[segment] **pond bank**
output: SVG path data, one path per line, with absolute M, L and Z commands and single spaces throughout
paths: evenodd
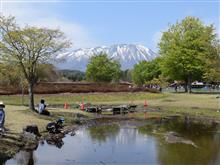
M 168 113 L 162 109 L 158 109 L 158 107 L 153 107 L 153 106 L 146 110 L 147 115 L 145 120 L 144 111 L 139 111 L 136 113 L 132 113 L 125 115 L 99 115 L 95 115 L 88 113 L 71 109 L 51 110 L 52 117 L 40 116 L 32 112 L 28 111 L 23 107 L 7 109 L 6 128 L 10 127 L 10 131 L 3 135 L 0 139 L 1 146 L 0 147 L 0 155 L 2 160 L 6 160 L 12 157 L 20 150 L 33 150 L 39 142 L 45 140 L 52 144 L 60 146 L 59 140 L 63 138 L 66 133 L 73 132 L 81 125 L 91 125 L 109 122 L 110 123 L 120 121 L 122 120 L 127 121 L 133 121 L 134 123 L 137 121 L 143 123 L 147 120 L 153 119 L 159 122 L 164 122 L 178 118 L 180 118 L 185 122 L 200 122 L 208 125 L 212 124 L 216 124 L 220 123 L 220 119 L 218 118 L 198 115 L 198 116 L 187 113 L 172 113 L 172 110 Z M 45 132 L 45 128 L 46 124 L 56 119 L 61 116 L 64 117 L 66 124 L 64 128 L 63 133 L 55 136 L 49 134 Z M 42 135 L 42 138 L 32 139 L 31 138 L 27 139 L 23 138 L 23 133 L 21 133 L 22 128 L 33 123 L 37 124 Z M 14 116 L 19 116 L 15 121 Z M 143 108 L 140 104 L 138 108 Z M 171 114 L 176 114 L 172 116 Z
M 190 123 L 184 122 L 182 118 L 172 117 L 174 118 L 160 120 L 156 119 L 142 120 L 131 119 L 127 120 L 126 118 L 116 119 L 108 117 L 90 120 L 86 123 L 80 126 L 73 137 L 69 134 L 64 137 L 56 147 L 50 144 L 45 140 L 43 145 L 40 143 L 37 149 L 33 151 L 21 151 L 12 159 L 6 162 L 6 164 L 15 165 L 22 161 L 23 162 L 32 162 L 37 165 L 48 164 L 58 165 L 73 164 L 202 164 L 219 164 L 220 139 L 219 126 L 205 125 L 198 123 Z

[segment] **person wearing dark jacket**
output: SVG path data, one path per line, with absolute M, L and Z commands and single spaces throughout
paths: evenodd
M 4 109 L 5 107 L 4 103 L 1 101 L 0 102 L 0 132 L 4 131 L 4 127 L 5 117 L 5 113 Z

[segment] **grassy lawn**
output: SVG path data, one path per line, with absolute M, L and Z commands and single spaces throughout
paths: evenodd
M 138 93 L 95 93 L 65 94 L 55 94 L 39 95 L 35 95 L 35 104 L 39 103 L 40 99 L 43 98 L 45 99 L 47 104 L 53 105 L 54 104 L 58 104 L 62 105 L 66 102 L 70 104 L 77 104 L 83 100 L 85 102 L 89 102 L 93 104 L 110 104 L 114 103 L 119 104 L 124 103 L 128 103 L 132 101 L 140 101 L 146 99 L 155 100 L 153 99 L 163 98 L 167 96 L 165 94 L 149 93 L 144 92 L 140 92 Z M 0 95 L 0 100 L 4 101 L 5 104 L 16 105 L 21 105 L 22 101 L 21 103 L 22 97 L 19 95 L 2 95 L 1 97 Z M 27 105 L 28 103 L 28 98 L 27 94 L 24 98 L 24 104 Z
M 216 95 L 202 94 L 196 94 L 174 93 L 170 93 L 166 95 L 168 97 L 164 98 L 155 100 L 153 100 L 149 103 L 153 106 L 161 106 L 161 108 L 164 107 L 174 107 L 184 109 L 216 109 L 216 110 L 220 108 L 220 100 L 218 99 L 216 99 Z
M 212 117 L 220 119 L 220 99 L 216 99 L 216 95 L 202 94 L 169 93 L 158 94 L 152 93 L 146 93 L 142 92 L 140 93 L 105 93 L 71 94 L 43 95 L 35 95 L 35 103 L 39 102 L 40 98 L 44 98 L 47 104 L 52 105 L 63 105 L 64 102 L 68 102 L 70 104 L 75 104 L 79 103 L 82 99 L 86 102 L 89 102 L 93 104 L 128 104 L 132 102 L 139 105 L 138 110 L 144 110 L 143 106 L 145 98 L 148 103 L 148 109 L 152 109 L 152 111 L 147 113 L 147 117 L 165 116 L 169 115 L 182 114 L 187 114 L 195 116 L 205 116 Z M 4 101 L 6 105 L 6 127 L 15 132 L 21 132 L 23 127 L 29 124 L 37 124 L 40 130 L 40 131 L 44 131 L 47 123 L 54 120 L 58 117 L 61 116 L 65 117 L 67 123 L 72 123 L 76 113 L 83 113 L 84 115 L 91 116 L 91 114 L 80 111 L 76 109 L 68 109 L 68 110 L 60 108 L 58 109 L 49 109 L 53 117 L 48 117 L 39 115 L 35 113 L 29 111 L 26 106 L 21 106 L 21 97 L 18 95 L 14 95 L 12 96 L 0 96 L 0 100 Z M 129 114 L 130 117 L 144 118 L 144 112 L 142 111 L 134 114 Z M 27 96 L 25 96 L 25 104 L 28 104 Z
M 27 126 L 29 124 L 37 124 L 40 130 L 43 130 L 45 126 L 48 122 L 48 120 L 37 116 L 37 114 L 32 113 L 27 110 L 27 107 L 19 106 L 14 106 L 6 105 L 6 112 L 5 127 L 9 129 L 10 129 L 10 131 L 18 133 L 21 132 L 23 127 Z
M 40 132 L 42 132 L 46 130 L 45 128 L 48 123 L 52 121 L 54 121 L 59 117 L 64 117 L 65 119 L 65 123 L 67 124 L 69 123 L 74 124 L 75 116 L 76 113 L 79 113 L 89 117 L 92 115 L 78 110 L 74 109 L 58 109 L 60 110 L 54 109 L 49 109 L 50 113 L 51 111 L 51 117 L 40 115 L 27 109 L 27 107 L 21 106 L 7 105 L 6 108 L 6 114 L 5 127 L 9 129 L 11 132 L 18 133 L 22 132 L 23 128 L 28 125 L 35 124 L 38 126 Z
M 166 93 L 164 98 L 160 98 L 153 100 L 149 100 L 148 103 L 149 104 L 148 108 L 151 109 L 156 109 L 152 112 L 150 112 L 146 115 L 149 117 L 161 116 L 174 115 L 178 114 L 179 115 L 203 116 L 207 117 L 216 118 L 220 119 L 220 99 L 216 99 L 216 95 L 210 94 L 195 94 L 175 93 Z M 143 113 L 138 113 L 133 115 L 136 117 L 140 117 L 142 118 L 144 117 Z M 137 104 L 142 102 L 136 101 Z M 160 111 L 157 110 L 160 109 Z

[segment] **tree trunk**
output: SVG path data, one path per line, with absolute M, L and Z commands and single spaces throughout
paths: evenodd
M 23 106 L 24 104 L 24 87 L 22 75 L 21 74 L 20 79 L 21 93 L 21 102 Z
M 191 73 L 188 77 L 188 93 L 191 93 L 192 92 L 191 88 L 192 78 Z
M 189 92 L 188 91 L 188 86 L 187 88 L 188 80 L 185 80 L 184 89 L 185 89 L 185 93 Z
M 186 94 L 188 92 L 188 88 L 186 83 L 184 86 L 185 92 Z
M 34 83 L 30 82 L 29 85 L 28 89 L 29 95 L 29 109 L 31 110 L 35 110 L 34 101 L 34 94 L 33 93 Z

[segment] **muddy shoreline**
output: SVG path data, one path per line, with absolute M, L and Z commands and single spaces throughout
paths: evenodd
M 11 158 L 18 152 L 22 150 L 28 151 L 32 151 L 36 149 L 37 149 L 39 143 L 46 141 L 48 144 L 55 145 L 59 148 L 60 143 L 67 133 L 73 136 L 75 136 L 74 132 L 82 126 L 95 126 L 117 122 L 130 122 L 130 124 L 143 126 L 146 121 L 153 120 L 157 122 L 157 123 L 161 123 L 166 122 L 171 120 L 180 119 L 184 122 L 187 123 L 193 122 L 194 123 L 201 123 L 205 125 L 213 125 L 220 124 L 220 120 L 218 119 L 207 117 L 186 116 L 176 115 L 163 117 L 159 117 L 144 119 L 139 119 L 132 117 L 117 115 L 114 116 L 110 115 L 100 115 L 91 119 L 86 119 L 84 118 L 80 119 L 79 123 L 77 124 L 69 124 L 64 127 L 61 133 L 57 134 L 53 134 L 45 132 L 40 132 L 42 136 L 40 137 L 29 135 L 25 135 L 25 133 L 13 133 L 9 131 L 1 135 L 0 136 L 0 156 L 1 154 L 0 160 L 5 162 L 6 161 Z

